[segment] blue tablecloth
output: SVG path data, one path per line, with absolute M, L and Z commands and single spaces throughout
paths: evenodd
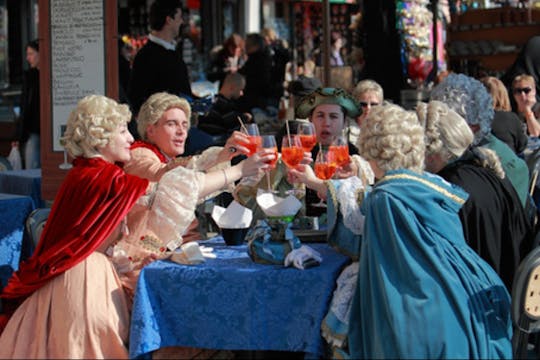
M 323 261 L 320 266 L 304 270 L 274 265 L 254 264 L 247 254 L 245 245 L 226 247 L 220 238 L 204 244 L 213 247 L 217 258 L 198 265 L 180 265 L 166 260 L 154 262 L 143 269 L 138 282 L 132 312 L 130 342 L 130 358 L 149 358 L 151 352 L 161 347 L 176 346 L 230 350 L 260 350 L 291 351 L 322 355 L 324 349 L 320 326 L 323 318 L 327 311 L 336 280 L 341 270 L 348 262 L 348 258 L 336 252 L 326 244 L 308 244 L 322 254 Z
M 41 196 L 41 169 L 30 169 L 28 170 L 16 170 L 0 171 L 0 193 L 6 193 L 30 196 L 34 202 L 36 208 L 46 206 Z
M 23 249 L 23 243 L 25 223 L 27 217 L 34 208 L 33 200 L 30 197 L 17 195 L 0 193 L 0 289 L 5 286 L 13 271 L 18 269 Z

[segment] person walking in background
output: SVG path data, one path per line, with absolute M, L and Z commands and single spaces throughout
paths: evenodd
M 343 58 L 342 49 L 344 45 L 344 40 L 342 36 L 339 32 L 331 32 L 331 41 L 330 64 L 332 66 L 344 66 L 345 64 Z
M 176 50 L 176 44 L 175 40 L 179 34 L 180 28 L 183 21 L 182 16 L 182 0 L 155 0 L 150 7 L 149 14 L 149 23 L 152 30 L 148 37 L 148 41 L 136 54 L 133 63 L 128 89 L 128 97 L 132 107 L 132 111 L 136 118 L 141 105 L 148 97 L 157 92 L 165 91 L 174 95 L 193 97 L 187 66 L 180 55 Z M 135 125 L 130 123 L 130 130 L 135 138 L 139 138 Z
M 291 55 L 286 41 L 280 39 L 274 29 L 266 27 L 262 29 L 261 34 L 263 37 L 272 57 L 271 90 L 269 101 L 269 105 L 277 108 L 279 106 L 279 102 L 284 93 L 285 76 L 287 64 L 291 60 Z
M 40 96 L 39 73 L 39 44 L 38 40 L 31 40 L 26 47 L 26 59 L 29 65 L 29 69 L 25 71 L 23 79 L 23 85 L 21 97 L 21 129 L 20 142 L 24 144 L 23 151 L 24 165 L 26 169 L 33 169 L 41 167 L 40 145 Z
M 267 108 L 269 104 L 268 100 L 271 93 L 272 56 L 268 48 L 265 44 L 264 39 L 259 33 L 251 33 L 246 36 L 246 45 L 247 61 L 239 71 L 246 78 L 246 86 L 243 96 L 239 99 L 241 112 L 250 112 L 254 117 L 256 122 L 257 120 L 255 115 L 262 114 L 260 124 L 262 126 L 267 119 Z M 275 111 L 277 116 L 277 107 Z
M 511 110 L 510 100 L 507 89 L 500 79 L 494 77 L 489 76 L 479 79 L 483 84 L 491 95 L 493 100 L 493 107 L 495 112 L 492 124 L 492 133 L 498 138 L 507 144 L 517 154 L 521 154 L 525 149 L 527 145 L 527 135 L 524 130 L 520 118 Z

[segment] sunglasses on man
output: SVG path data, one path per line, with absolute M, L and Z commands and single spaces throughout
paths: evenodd
M 517 95 L 517 94 L 524 93 L 527 95 L 532 91 L 531 87 L 526 87 L 522 88 L 515 88 L 513 89 L 513 93 Z

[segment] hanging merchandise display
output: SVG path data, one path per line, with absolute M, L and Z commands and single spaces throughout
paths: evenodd
M 424 86 L 427 78 L 432 69 L 433 63 L 432 39 L 433 17 L 432 13 L 428 8 L 429 0 L 408 0 L 406 1 L 398 1 L 396 9 L 397 13 L 396 19 L 397 23 L 396 26 L 401 37 L 401 51 L 402 67 L 404 75 L 410 85 L 415 88 L 420 88 Z

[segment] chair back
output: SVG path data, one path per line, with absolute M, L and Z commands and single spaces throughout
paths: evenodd
M 526 358 L 529 334 L 540 331 L 540 247 L 537 246 L 523 259 L 515 274 L 512 289 L 512 318 L 514 325 L 513 347 L 514 353 L 514 358 Z
M 50 208 L 37 208 L 30 213 L 26 220 L 26 230 L 29 235 L 34 246 L 35 249 L 40 239 L 41 234 L 44 227 L 47 219 L 51 210 Z
M 11 164 L 6 157 L 2 156 L 0 156 L 0 171 L 11 170 L 13 169 Z

